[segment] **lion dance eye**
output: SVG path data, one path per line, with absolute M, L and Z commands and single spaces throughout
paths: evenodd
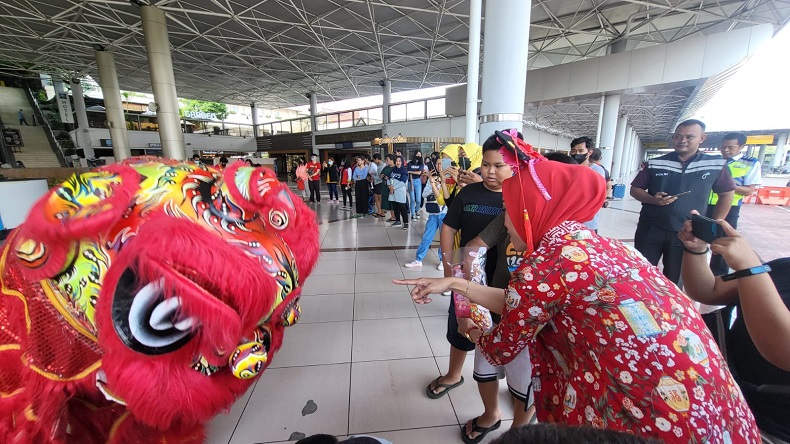
M 278 230 L 284 230 L 288 225 L 288 215 L 282 211 L 274 210 L 269 211 L 269 222 L 272 227 Z

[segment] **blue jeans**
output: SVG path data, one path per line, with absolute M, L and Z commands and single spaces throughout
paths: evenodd
M 422 262 L 434 238 L 436 233 L 441 227 L 446 213 L 437 214 L 429 213 L 421 243 L 418 248 L 416 254 L 416 260 Z M 439 251 L 439 260 L 442 261 L 442 252 L 440 246 Z
M 416 179 L 411 179 L 411 186 L 409 191 L 410 205 L 410 216 L 413 217 L 419 212 L 422 195 L 422 181 L 418 178 Z

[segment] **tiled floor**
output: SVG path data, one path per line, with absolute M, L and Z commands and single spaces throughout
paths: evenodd
M 326 202 L 316 206 L 321 222 L 322 256 L 315 270 L 305 283 L 302 300 L 303 315 L 298 324 L 287 329 L 283 347 L 255 386 L 237 402 L 229 413 L 217 417 L 209 426 L 209 444 L 285 443 L 301 434 L 327 433 L 342 436 L 353 434 L 371 434 L 398 443 L 461 443 L 459 426 L 483 411 L 472 375 L 472 356 L 468 356 L 464 371 L 466 383 L 442 398 L 432 401 L 424 393 L 427 384 L 447 368 L 449 346 L 444 338 L 449 297 L 436 296 L 430 305 L 414 305 L 406 289 L 390 283 L 392 279 L 415 276 L 442 276 L 436 269 L 438 259 L 435 249 L 427 256 L 423 270 L 405 269 L 401 265 L 414 259 L 415 248 L 420 242 L 424 221 L 415 223 L 409 231 L 390 228 L 381 218 L 350 219 L 351 213 Z M 632 200 L 614 202 L 600 215 L 601 235 L 632 241 L 640 206 Z M 786 220 L 786 210 L 773 207 L 743 208 L 743 227 L 758 227 L 747 230 L 747 238 L 758 240 L 761 226 L 774 220 L 778 226 Z M 483 442 L 489 442 L 509 427 L 513 414 L 506 385 L 500 384 L 503 426 Z M 777 255 L 766 245 L 760 255 L 771 258 Z M 308 404 L 317 406 L 314 413 L 302 413 Z M 357 251 L 336 251 L 348 248 L 361 248 Z

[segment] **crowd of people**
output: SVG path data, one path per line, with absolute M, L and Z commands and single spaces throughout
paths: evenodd
M 498 381 L 504 377 L 515 406 L 511 430 L 496 442 L 674 442 L 787 444 L 790 440 L 790 374 L 790 325 L 790 257 L 764 264 L 736 229 L 741 200 L 753 192 L 761 177 L 759 161 L 742 155 L 746 137 L 739 133 L 726 134 L 718 157 L 702 153 L 699 148 L 705 137 L 705 124 L 691 119 L 675 128 L 672 153 L 648 160 L 631 183 L 631 195 L 642 204 L 633 246 L 598 235 L 600 213 L 608 202 L 612 181 L 589 137 L 572 140 L 569 155 L 554 153 L 544 156 L 530 147 L 516 130 L 497 132 L 482 144 L 449 145 L 425 158 L 417 151 L 408 161 L 399 153 L 318 162 L 317 155 L 304 163 L 305 200 L 320 202 L 319 180 L 325 179 L 331 205 L 340 203 L 358 217 L 381 217 L 403 229 L 425 216 L 423 238 L 407 268 L 421 268 L 438 231 L 440 248 L 438 268 L 445 277 L 398 280 L 397 284 L 412 286 L 411 295 L 416 304 L 431 303 L 431 295 L 450 296 L 446 336 L 450 349 L 448 369 L 424 388 L 427 397 L 437 400 L 465 382 L 462 373 L 467 353 L 474 352 L 474 378 L 484 408 L 480 415 L 467 421 L 460 432 L 463 443 L 477 443 L 502 424 Z M 484 280 L 473 280 L 469 263 L 458 252 L 485 251 Z M 707 215 L 723 235 L 702 241 L 690 219 Z M 490 313 L 490 325 L 469 314 L 469 305 Z M 386 442 L 370 437 L 358 437 L 355 442 Z

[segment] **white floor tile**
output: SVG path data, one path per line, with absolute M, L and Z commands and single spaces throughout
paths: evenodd
M 334 295 L 312 296 L 300 298 L 300 304 L 302 311 L 299 324 L 322 322 L 345 321 L 349 321 L 353 319 L 354 315 L 354 294 L 336 294 Z
M 447 310 L 445 307 L 444 316 L 428 317 L 421 317 L 420 319 L 429 342 L 432 352 L 434 356 L 448 356 L 450 352 L 450 345 L 446 338 L 447 328 Z
M 354 276 L 350 274 L 347 275 L 319 276 L 313 276 L 309 277 L 304 284 L 302 291 L 302 295 L 332 294 L 347 293 L 354 293 Z
M 382 273 L 396 273 L 400 270 L 401 266 L 393 255 L 393 258 L 379 259 L 369 259 L 357 261 L 356 266 L 356 273 L 359 274 Z
M 478 390 L 477 382 L 473 379 L 474 359 L 474 352 L 469 352 L 465 361 L 462 374 L 465 381 L 462 385 L 457 387 L 449 392 L 447 396 L 449 396 L 460 424 L 464 424 L 468 420 L 476 417 L 483 413 L 483 405 Z M 499 407 L 502 414 L 501 419 L 506 420 L 513 420 L 513 399 L 508 390 L 507 385 L 505 380 L 499 380 Z M 442 373 L 446 372 L 449 364 L 449 356 L 435 358 Z
M 286 329 L 283 344 L 281 348 L 274 357 L 270 368 L 302 366 L 325 364 L 346 363 L 351 361 L 351 322 L 328 322 L 324 323 L 303 324 L 299 323 Z
M 353 362 L 424 357 L 432 357 L 431 349 L 419 318 L 386 319 L 355 321 L 353 328 L 353 349 L 352 354 Z
M 255 384 L 253 384 L 234 404 L 229 412 L 218 415 L 207 425 L 206 431 L 207 435 L 206 440 L 207 444 L 228 444 L 237 425 L 243 413 L 254 390 Z M 268 374 L 268 371 L 264 373 Z
M 360 293 L 364 293 L 386 291 L 401 291 L 408 287 L 397 285 L 392 282 L 393 279 L 403 279 L 405 275 L 396 268 L 393 272 L 385 273 L 357 274 L 355 277 L 355 292 Z
M 423 381 L 430 381 L 436 374 L 436 364 L 432 358 L 354 363 L 352 368 L 351 400 L 349 422 L 349 434 L 360 433 L 377 434 L 374 432 L 452 425 L 458 424 L 455 415 L 447 397 L 434 400 L 430 399 L 425 395 Z
M 232 437 L 231 444 L 250 444 L 271 441 L 284 441 L 289 439 L 292 433 L 301 432 L 308 436 L 319 433 L 342 435 L 347 434 L 350 375 L 350 364 L 339 364 L 280 369 L 269 369 L 264 373 L 255 389 Z M 303 414 L 305 407 L 310 401 L 317 408 L 314 413 Z
M 394 292 L 362 293 L 357 293 L 355 297 L 353 315 L 355 320 L 399 318 L 410 317 L 417 317 L 418 314 L 409 292 L 405 290 Z

